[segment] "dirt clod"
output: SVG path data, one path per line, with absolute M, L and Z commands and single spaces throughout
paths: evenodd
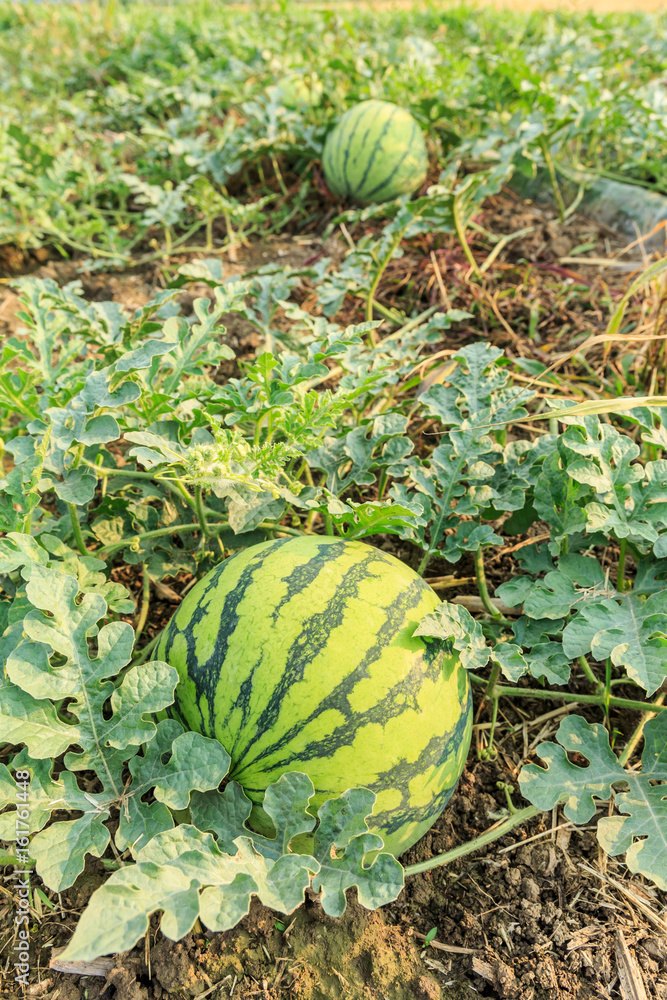
M 206 982 L 197 972 L 191 957 L 191 950 L 192 944 L 191 935 L 179 942 L 175 943 L 165 938 L 161 939 L 151 953 L 151 966 L 154 977 L 168 993 L 179 993 L 187 997 L 195 997 L 206 990 Z
M 115 988 L 114 1000 L 148 1000 L 150 995 L 147 988 L 138 981 L 142 970 L 140 958 L 130 953 L 118 955 L 116 965 L 106 975 L 107 982 Z
M 343 986 L 343 995 L 371 1000 L 413 1000 L 417 997 L 426 1000 L 439 1000 L 441 993 L 437 980 L 425 973 L 416 948 L 408 936 L 386 922 L 380 912 L 370 913 L 354 902 L 343 918 L 336 920 L 326 916 L 319 906 L 298 913 L 290 939 L 291 948 L 316 973 L 316 984 L 310 993 L 301 994 L 311 1000 L 338 1000 Z

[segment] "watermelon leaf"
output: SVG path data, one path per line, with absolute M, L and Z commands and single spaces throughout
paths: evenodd
M 369 536 L 378 533 L 399 534 L 401 530 L 412 523 L 414 518 L 422 514 L 423 510 L 421 505 L 413 501 L 405 505 L 384 501 L 367 501 L 363 503 L 356 503 L 350 499 L 346 504 L 334 498 L 326 507 L 334 524 L 343 537 L 350 540 Z
M 16 745 L 25 744 L 33 754 L 49 758 L 56 757 L 67 749 L 71 742 L 70 727 L 60 720 L 52 703 L 46 699 L 36 699 L 0 675 L 0 724 L 4 741 Z
M 120 812 L 117 849 L 140 845 L 175 824 L 171 811 L 187 807 L 191 790 L 216 788 L 229 769 L 229 757 L 218 741 L 183 731 L 179 723 L 169 720 L 156 724 L 148 716 L 171 705 L 177 675 L 174 668 L 158 660 L 129 667 L 133 640 L 132 627 L 121 621 L 98 626 L 107 613 L 107 603 L 97 588 L 82 594 L 76 578 L 34 558 L 32 547 L 16 545 L 6 553 L 29 573 L 25 599 L 18 595 L 10 607 L 11 624 L 0 640 L 7 678 L 0 678 L 2 737 L 25 746 L 11 764 L 31 773 L 30 850 L 43 881 L 56 892 L 69 887 L 84 868 L 86 853 L 100 857 L 109 844 L 111 833 L 106 824 L 114 811 Z M 0 770 L 0 806 L 2 830 L 15 820 L 16 794 L 10 772 L 3 764 Z M 75 771 L 94 772 L 99 789 L 91 792 L 80 787 Z M 60 820 L 44 828 L 55 810 L 81 813 L 79 818 Z M 55 758 L 69 749 L 65 756 L 66 769 L 53 777 Z M 67 703 L 67 711 L 59 713 L 51 701 Z M 156 802 L 146 803 L 142 798 L 152 789 Z M 128 762 L 132 780 L 128 785 L 125 769 Z M 143 757 L 136 756 L 144 743 Z
M 403 868 L 391 854 L 381 853 L 369 866 L 364 866 L 364 859 L 368 852 L 382 851 L 382 837 L 367 831 L 366 818 L 372 811 L 375 800 L 375 794 L 367 789 L 357 788 L 349 790 L 336 799 L 325 802 L 319 811 L 320 824 L 315 832 L 313 852 L 320 866 L 312 885 L 313 891 L 321 893 L 321 904 L 327 915 L 340 917 L 346 908 L 345 890 L 356 885 L 359 902 L 368 909 L 375 909 L 397 898 L 403 886 Z
M 24 638 L 8 657 L 6 668 L 9 679 L 33 698 L 69 699 L 68 712 L 78 720 L 70 729 L 70 742 L 82 747 L 74 768 L 89 767 L 105 771 L 104 761 L 111 748 L 122 749 L 132 745 L 138 746 L 155 734 L 155 724 L 144 717 L 149 713 L 159 711 L 171 703 L 177 678 L 174 668 L 157 661 L 130 669 L 116 689 L 110 679 L 130 662 L 134 634 L 130 625 L 122 622 L 111 622 L 98 630 L 97 623 L 106 613 L 106 601 L 98 594 L 85 594 L 77 604 L 78 582 L 71 576 L 34 564 L 26 593 L 33 607 L 23 620 Z M 98 655 L 91 658 L 88 644 L 88 636 L 96 636 Z M 104 708 L 109 701 L 112 716 L 104 720 Z M 97 734 L 104 731 L 104 741 Z
M 229 770 L 230 758 L 223 746 L 216 740 L 209 739 L 191 731 L 184 732 L 180 724 L 174 720 L 165 720 L 159 723 L 155 738 L 147 744 L 142 757 L 136 756 L 130 760 L 129 766 L 133 779 L 130 788 L 135 799 L 152 787 L 156 801 L 163 803 L 173 810 L 183 810 L 187 808 L 192 788 L 201 791 L 217 787 Z M 169 760 L 164 763 L 163 756 L 169 753 Z
M 444 376 L 445 382 L 431 385 L 419 400 L 429 414 L 438 418 L 447 432 L 426 460 L 414 459 L 404 464 L 401 472 L 415 488 L 413 493 L 401 485 L 392 487 L 391 494 L 398 503 L 420 501 L 424 510 L 424 517 L 401 531 L 402 536 L 416 542 L 425 552 L 419 572 L 423 572 L 431 559 L 438 551 L 450 562 L 457 563 L 465 552 L 500 543 L 500 539 L 491 526 L 479 523 L 488 511 L 522 509 L 525 503 L 525 496 L 537 479 L 536 461 L 544 456 L 539 446 L 510 444 L 504 446 L 490 434 L 491 426 L 501 420 L 513 420 L 525 414 L 524 404 L 531 397 L 514 389 L 503 366 L 497 364 L 501 351 L 485 342 L 466 346 L 455 355 Z M 487 519 L 498 517 L 493 512 Z
M 626 852 L 626 863 L 631 871 L 644 874 L 663 889 L 667 888 L 667 719 L 667 713 L 663 712 L 647 722 L 641 772 L 624 770 L 610 746 L 608 733 L 602 725 L 589 723 L 579 716 L 569 715 L 559 726 L 557 737 L 560 745 L 548 742 L 540 744 L 535 751 L 547 767 L 528 764 L 522 769 L 519 779 L 522 793 L 531 803 L 548 811 L 558 803 L 563 803 L 566 817 L 579 825 L 588 822 L 596 811 L 596 799 L 606 801 L 620 784 L 628 790 L 617 791 L 615 803 L 620 815 L 604 817 L 599 821 L 597 836 L 604 849 L 613 856 Z M 567 751 L 581 754 L 589 763 L 586 768 L 568 760 Z
M 298 771 L 282 775 L 277 781 L 267 787 L 264 797 L 263 808 L 271 819 L 276 830 L 275 849 L 281 854 L 287 853 L 292 838 L 304 833 L 310 833 L 317 821 L 306 812 L 308 804 L 314 793 L 313 783 L 308 776 Z
M 383 414 L 372 421 L 355 428 L 343 435 L 326 437 L 322 446 L 312 450 L 308 455 L 309 465 L 324 471 L 328 488 L 334 495 L 339 495 L 353 485 L 369 485 L 374 483 L 378 469 L 406 457 L 413 449 L 412 443 L 405 435 L 408 419 L 398 414 Z
M 303 901 L 306 888 L 322 893 L 322 906 L 329 915 L 340 916 L 346 908 L 345 889 L 356 885 L 360 902 L 371 910 L 397 898 L 403 886 L 403 869 L 394 857 L 383 852 L 368 865 L 363 864 L 368 852 L 382 850 L 382 838 L 369 832 L 366 821 L 375 803 L 375 794 L 366 789 L 351 789 L 321 806 L 313 844 L 315 856 L 290 851 L 290 841 L 299 834 L 312 831 L 317 820 L 305 811 L 314 789 L 309 777 L 299 772 L 289 772 L 266 790 L 263 809 L 270 815 L 279 834 L 273 841 L 254 833 L 245 826 L 252 805 L 237 784 L 232 781 L 223 792 L 194 793 L 191 810 L 198 823 L 214 828 L 218 838 L 187 823 L 158 833 L 136 854 L 136 863 L 116 870 L 91 898 L 64 953 L 68 960 L 90 960 L 103 954 L 130 949 L 147 930 L 152 913 L 162 911 L 162 933 L 176 941 L 191 929 L 197 916 L 213 931 L 228 930 L 247 914 L 254 894 L 264 905 L 289 914 Z M 238 833 L 230 843 L 236 825 Z
M 230 780 L 226 785 L 222 792 L 211 790 L 207 792 L 194 792 L 191 799 L 190 812 L 192 822 L 199 830 L 212 832 L 216 836 L 219 848 L 227 854 L 233 854 L 235 850 L 234 839 L 240 835 L 251 835 L 250 829 L 245 826 L 252 809 L 252 803 L 238 783 Z
M 659 534 L 658 529 L 667 526 L 667 462 L 663 460 L 641 463 L 637 461 L 640 455 L 640 447 L 626 435 L 610 424 L 601 422 L 597 417 L 584 417 L 568 428 L 563 437 L 563 444 L 572 454 L 567 466 L 567 475 L 578 483 L 587 485 L 593 492 L 595 499 L 584 506 L 589 531 L 603 530 L 619 539 L 628 538 L 643 552 L 650 551 Z
M 630 594 L 618 600 L 606 599 L 584 605 L 563 630 L 563 650 L 570 657 L 582 656 L 590 652 L 596 660 L 603 661 L 609 656 L 613 663 L 624 667 L 630 677 L 650 695 L 658 689 L 667 675 L 667 592 L 663 590 L 643 599 Z
M 443 602 L 432 612 L 422 618 L 413 635 L 447 642 L 460 653 L 461 663 L 468 669 L 480 669 L 487 665 L 492 650 L 487 646 L 480 623 L 473 619 L 467 609 L 459 605 Z

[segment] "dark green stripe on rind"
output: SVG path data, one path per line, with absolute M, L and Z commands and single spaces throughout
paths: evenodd
M 383 192 L 399 187 L 403 188 L 404 184 L 399 182 L 399 175 L 408 158 L 414 156 L 412 145 L 414 138 L 408 141 L 407 147 L 400 159 L 395 165 L 391 174 L 384 180 L 368 191 L 360 191 L 358 195 L 369 202 L 375 199 L 382 200 Z M 416 163 L 408 173 L 408 177 L 412 185 L 411 178 L 423 171 L 425 176 L 427 165 L 426 156 L 423 156 L 423 163 Z M 415 121 L 411 136 L 416 137 L 419 133 L 419 128 Z
M 423 596 L 418 587 L 414 587 L 399 596 L 392 606 L 386 609 L 387 618 L 371 649 L 367 651 L 355 669 L 321 701 L 316 711 L 312 712 L 255 757 L 239 758 L 233 776 L 242 775 L 244 770 L 254 764 L 264 764 L 273 769 L 284 770 L 290 760 L 289 756 L 276 759 L 271 756 L 289 745 L 298 732 L 306 729 L 330 708 L 348 704 L 348 697 L 361 679 L 368 676 L 369 667 L 381 658 L 387 646 L 396 635 L 410 625 L 406 610 L 416 608 Z M 345 723 L 318 741 L 313 741 L 299 751 L 299 758 L 305 760 L 330 756 L 338 747 L 352 745 L 359 729 L 373 722 L 380 722 L 404 712 L 409 700 L 413 696 L 414 678 L 409 676 L 391 690 L 387 696 L 370 707 L 362 714 L 350 711 L 350 716 Z M 333 627 L 342 607 L 346 606 L 353 593 L 354 583 L 353 577 L 363 577 L 364 564 L 359 564 L 358 573 L 351 574 L 346 586 L 332 604 L 331 615 L 327 614 L 321 622 L 304 622 L 304 635 L 311 631 L 323 645 L 328 641 L 328 626 Z M 271 703 L 272 714 L 263 713 L 258 722 L 258 728 L 262 731 L 275 724 L 282 699 L 288 693 L 290 681 L 280 682 Z M 423 653 L 424 673 L 442 670 L 441 657 L 427 648 Z M 303 650 L 292 647 L 289 654 L 290 666 L 295 661 L 303 668 L 300 655 Z
M 382 799 L 382 792 L 388 788 L 400 790 L 400 804 L 391 809 L 382 809 L 374 811 L 371 827 L 382 835 L 386 849 L 395 854 L 403 853 L 430 829 L 445 809 L 453 794 L 469 750 L 472 732 L 472 691 L 466 686 L 465 695 L 461 702 L 461 714 L 454 729 L 447 734 L 433 736 L 413 764 L 405 760 L 380 775 L 377 781 L 365 785 Z M 251 822 L 261 832 L 273 836 L 271 823 L 261 807 L 266 784 L 278 779 L 276 774 L 263 783 L 254 786 L 249 782 L 241 782 L 248 796 L 255 803 Z M 429 772 L 445 771 L 438 781 L 433 780 L 436 789 L 426 802 L 417 804 L 409 794 L 410 782 Z M 314 816 L 321 804 L 332 795 L 330 790 L 315 785 L 315 794 L 309 805 Z M 307 844 L 301 844 L 303 850 L 310 849 Z
M 158 648 L 156 655 L 169 662 L 176 636 L 185 641 L 187 648 L 186 666 L 188 675 L 195 684 L 200 697 L 204 698 L 209 708 L 209 720 L 205 719 L 198 709 L 200 723 L 197 729 L 205 735 L 213 736 L 215 728 L 215 699 L 230 638 L 238 626 L 237 610 L 248 588 L 252 585 L 255 568 L 262 563 L 268 552 L 280 547 L 288 539 L 280 539 L 255 548 L 262 548 L 244 569 L 236 586 L 225 598 L 224 611 L 217 623 L 214 656 L 204 661 L 198 656 L 195 629 L 208 615 L 208 598 L 219 586 L 223 573 L 229 575 L 230 567 L 237 561 L 244 560 L 252 550 L 242 551 L 221 564 L 204 578 L 191 593 L 191 601 L 183 614 L 183 604 L 170 623 L 165 638 Z M 195 725 L 196 720 L 188 717 L 191 713 L 184 713 L 190 725 Z M 245 713 L 250 705 L 249 697 L 246 702 L 241 703 Z
M 354 190 L 350 192 L 353 196 L 363 197 L 363 190 L 369 174 L 372 169 L 378 154 L 382 155 L 384 151 L 382 145 L 385 138 L 395 120 L 399 108 L 395 108 L 384 123 L 379 136 L 375 140 L 373 148 L 369 156 L 364 149 L 364 158 L 368 158 L 361 177 L 357 183 Z M 370 127 L 367 133 L 369 135 Z
M 433 736 L 414 765 L 392 770 L 391 774 L 386 776 L 402 791 L 401 805 L 391 810 L 374 813 L 374 824 L 382 829 L 385 840 L 389 842 L 396 839 L 402 829 L 413 824 L 421 828 L 420 837 L 428 830 L 443 811 L 452 795 L 468 754 L 472 732 L 472 694 L 469 687 L 463 702 L 461 715 L 454 730 L 447 736 L 444 745 L 440 736 Z M 408 793 L 409 783 L 416 776 L 424 773 L 431 767 L 441 767 L 451 762 L 451 777 L 427 803 L 416 806 Z
M 328 604 L 326 610 L 319 616 L 318 629 L 308 627 L 309 623 L 305 620 L 299 642 L 291 647 L 286 670 L 272 689 L 269 703 L 262 711 L 258 718 L 253 716 L 249 736 L 252 741 L 256 740 L 258 732 L 269 732 L 275 724 L 284 698 L 294 683 L 302 678 L 303 671 L 317 651 L 328 643 L 328 633 L 334 625 L 347 601 L 336 596 L 336 600 Z M 308 588 L 312 588 L 319 575 L 329 562 L 334 562 L 339 556 L 336 545 L 323 545 L 307 562 L 293 568 L 287 582 L 287 592 L 269 613 L 275 628 L 278 624 L 280 613 L 298 595 Z M 248 717 L 245 712 L 233 750 L 233 767 L 230 776 L 235 777 L 241 767 L 248 744 L 243 738 Z M 215 722 L 219 731 L 223 729 L 227 719 L 215 717 Z M 250 672 L 246 683 L 251 694 L 254 672 Z
M 346 574 L 341 585 L 324 610 L 304 620 L 301 634 L 291 646 L 287 655 L 287 668 L 278 681 L 272 692 L 270 701 L 257 720 L 257 729 L 262 732 L 269 732 L 274 728 L 285 700 L 289 696 L 294 684 L 303 678 L 305 671 L 316 655 L 328 645 L 332 631 L 342 624 L 345 612 L 351 598 L 356 596 L 357 586 L 360 581 L 367 579 L 368 564 L 373 562 L 373 555 L 369 550 L 369 556 L 351 568 Z M 334 692 L 320 703 L 318 710 L 302 720 L 293 728 L 255 758 L 238 756 L 235 771 L 235 775 L 255 760 L 261 760 L 290 742 L 296 732 L 304 728 L 327 708 L 330 701 L 336 697 Z M 289 598 L 299 592 L 290 579 L 291 594 L 278 605 L 273 615 L 275 621 L 280 608 L 284 606 Z
M 343 192 L 348 196 L 351 192 L 348 174 L 348 164 L 357 128 L 364 117 L 362 112 L 359 112 L 353 120 L 352 128 L 349 134 L 342 129 L 339 146 L 342 153 L 342 164 L 340 164 L 340 168 L 342 179 Z M 350 123 L 348 122 L 348 128 Z

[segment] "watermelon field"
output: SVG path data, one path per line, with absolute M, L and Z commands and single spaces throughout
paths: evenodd
M 438 3 L 151 0 L 0 1 L 0 996 L 66 1000 L 475 1000 L 667 1000 L 667 17 L 661 11 L 605 13 L 573 1 L 554 11 Z

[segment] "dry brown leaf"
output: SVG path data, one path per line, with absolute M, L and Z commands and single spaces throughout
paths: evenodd
M 178 594 L 174 589 L 161 581 L 157 580 L 152 581 L 157 596 L 159 599 L 168 601 L 174 603 L 179 603 L 183 600 L 182 595 Z

